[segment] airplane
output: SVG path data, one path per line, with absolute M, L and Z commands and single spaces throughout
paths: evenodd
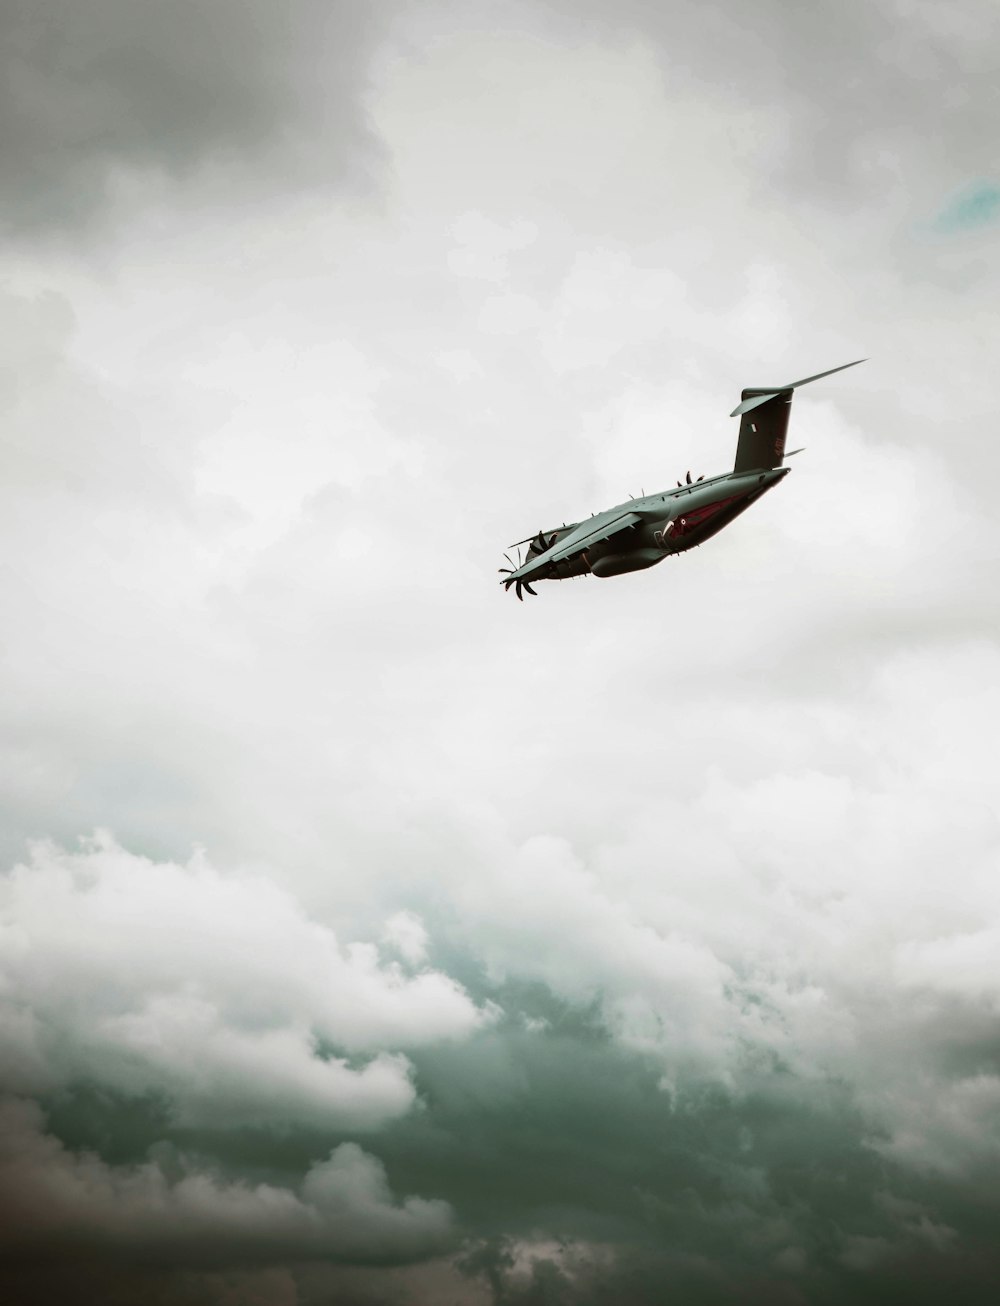
M 517 556 L 517 566 L 507 553 L 503 555 L 511 566 L 499 569 L 505 591 L 514 586 L 517 598 L 523 601 L 523 590 L 534 596 L 533 581 L 558 580 L 589 574 L 604 578 L 645 569 L 697 546 L 721 530 L 788 475 L 783 460 L 802 450 L 784 453 L 791 401 L 796 388 L 866 361 L 861 359 L 785 385 L 744 389 L 732 416 L 741 416 L 734 470 L 692 482 L 690 470 L 675 489 L 633 499 L 587 518 L 549 531 L 542 530 L 510 546 L 511 550 L 527 544 L 527 557 Z

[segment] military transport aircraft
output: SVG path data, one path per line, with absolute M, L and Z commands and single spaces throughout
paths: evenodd
M 518 599 L 523 599 L 522 589 L 533 595 L 532 581 L 559 580 L 586 574 L 608 577 L 651 567 L 671 556 L 696 547 L 726 526 L 787 475 L 785 444 L 791 399 L 797 387 L 866 361 L 862 359 L 783 386 L 744 389 L 732 416 L 741 415 L 734 471 L 692 482 L 690 472 L 676 488 L 625 502 L 580 522 L 536 534 L 509 547 L 527 546 L 527 556 L 515 562 L 505 554 L 509 567 L 500 569 L 506 590 L 514 585 Z

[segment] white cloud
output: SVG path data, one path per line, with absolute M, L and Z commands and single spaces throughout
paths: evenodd
M 666 324 L 685 311 L 685 286 L 680 276 L 665 267 L 637 268 L 626 253 L 611 249 L 580 252 L 560 288 L 549 321 L 542 334 L 542 345 L 545 357 L 556 374 L 607 365 L 614 356 L 662 336 Z
M 397 951 L 410 964 L 415 965 L 425 961 L 427 953 L 428 935 L 423 922 L 411 912 L 402 911 L 395 914 L 387 921 L 383 937 L 386 943 Z
M 983 999 L 994 1011 L 1000 1001 L 1000 975 L 997 968 L 997 958 L 1000 953 L 1000 923 L 992 923 L 990 928 L 961 933 L 954 933 L 927 940 L 907 940 L 900 945 L 896 954 L 896 975 L 899 983 L 909 988 L 925 989 L 970 999 Z
M 533 223 L 521 220 L 506 224 L 499 224 L 474 211 L 460 215 L 451 228 L 456 244 L 448 255 L 448 268 L 457 276 L 500 283 L 508 278 L 507 256 L 532 244 L 539 232 Z
M 598 1002 L 611 1029 L 631 1046 L 665 1049 L 672 1062 L 712 1074 L 725 1073 L 726 1033 L 725 986 L 732 974 L 706 947 L 670 929 L 652 929 L 628 904 L 590 873 L 562 840 L 534 837 L 499 861 L 488 878 L 480 874 L 455 887 L 459 911 L 475 947 L 499 979 L 509 975 L 540 979 L 559 995 L 579 1004 Z
M 296 1121 L 367 1130 L 408 1111 L 416 1096 L 403 1050 L 443 1039 L 467 1037 L 487 1019 L 457 984 L 433 969 L 406 976 L 368 944 L 341 947 L 332 929 L 309 920 L 289 894 L 261 878 L 220 875 L 199 853 L 186 867 L 135 857 L 102 836 L 74 854 L 43 844 L 2 883 L 4 930 L 0 955 L 3 1031 L 8 1048 L 3 1074 L 9 1088 L 48 1088 L 84 1076 L 129 1093 L 164 1092 L 179 1121 L 217 1125 L 266 1124 L 290 1115 Z M 418 963 L 411 924 L 408 960 Z M 362 1065 L 346 1063 L 344 1052 L 366 1057 Z

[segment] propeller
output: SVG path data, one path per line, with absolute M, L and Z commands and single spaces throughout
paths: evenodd
M 519 549 L 517 567 L 507 553 L 503 555 L 510 566 L 497 570 L 507 578 L 501 582 L 508 590 L 513 584 L 517 598 L 523 602 L 523 589 L 533 596 L 538 596 L 528 581 L 523 579 L 515 579 L 513 574 L 523 566 Z M 558 532 L 553 532 L 550 538 L 546 538 L 544 531 L 540 531 L 528 541 L 527 562 L 540 556 L 551 548 L 557 540 Z
M 536 536 L 531 539 L 529 546 L 529 557 L 537 557 L 546 552 L 554 545 L 557 539 L 557 532 L 553 532 L 550 538 L 546 538 L 544 531 L 540 530 Z
M 517 598 L 523 602 L 523 589 L 533 596 L 538 596 L 536 592 L 528 581 L 519 579 L 515 580 L 512 574 L 522 566 L 520 551 L 517 552 L 518 562 L 516 568 L 513 561 L 506 552 L 503 556 L 511 566 L 498 569 L 499 573 L 505 575 L 506 579 L 502 583 L 507 591 L 514 584 Z M 540 530 L 538 536 L 532 539 L 529 548 L 529 557 L 545 551 L 555 540 L 555 534 L 549 542 L 545 543 L 544 533 Z M 543 547 L 538 547 L 540 541 Z
M 518 599 L 523 602 L 523 597 L 522 590 L 527 590 L 527 592 L 533 596 L 537 596 L 537 592 L 534 590 L 529 582 L 525 580 L 514 580 L 509 576 L 503 582 L 505 589 L 509 589 L 512 584 L 515 586 L 515 592 Z M 507 569 L 499 569 L 503 571 Z
M 519 569 L 520 563 L 520 556 L 518 553 L 518 564 L 516 565 L 510 557 L 508 553 L 504 552 L 503 556 L 510 566 L 498 569 L 498 573 L 510 575 L 513 572 Z M 507 589 L 512 582 L 508 580 L 500 583 L 503 583 Z

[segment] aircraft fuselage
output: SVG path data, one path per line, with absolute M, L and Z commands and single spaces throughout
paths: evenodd
M 727 473 L 674 489 L 628 501 L 608 512 L 636 514 L 642 519 L 628 530 L 589 546 L 575 556 L 534 571 L 531 580 L 562 579 L 588 574 L 604 578 L 651 567 L 669 557 L 696 547 L 721 530 L 782 479 L 790 469 L 782 467 L 747 473 Z M 553 533 L 555 543 L 586 523 L 578 521 Z

